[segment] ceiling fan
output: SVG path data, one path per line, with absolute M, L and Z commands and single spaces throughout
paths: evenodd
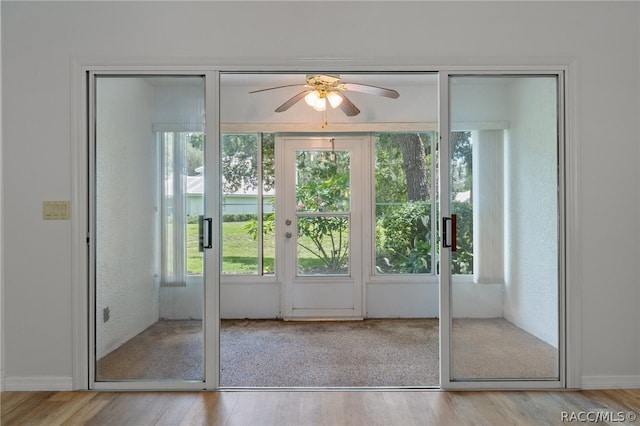
M 341 80 L 339 75 L 317 74 L 307 74 L 305 84 L 292 84 L 257 90 L 248 93 L 256 93 L 265 91 L 290 87 L 303 87 L 304 90 L 287 100 L 274 111 L 277 112 L 284 112 L 301 100 L 304 99 L 307 104 L 318 111 L 325 111 L 327 107 L 327 103 L 333 108 L 339 108 L 348 116 L 353 116 L 357 115 L 361 112 L 345 94 L 347 91 L 359 92 L 391 98 L 399 98 L 399 93 L 394 90 L 366 84 L 346 82 Z

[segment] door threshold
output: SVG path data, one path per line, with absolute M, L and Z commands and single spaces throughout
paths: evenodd
M 311 386 L 307 387 L 301 386 L 296 387 L 222 387 L 217 390 L 223 392 L 366 392 L 377 392 L 382 391 L 387 392 L 426 391 L 441 391 L 442 388 L 435 386 L 373 386 L 369 387 L 365 386 L 343 387 L 323 387 Z
M 363 321 L 365 317 L 286 317 L 281 319 L 284 321 L 299 322 L 331 322 L 354 321 Z

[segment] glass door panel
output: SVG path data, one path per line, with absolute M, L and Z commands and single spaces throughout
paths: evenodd
M 449 196 L 450 209 L 456 220 L 443 223 L 458 246 L 450 258 L 451 285 L 450 294 L 451 325 L 450 372 L 451 381 L 514 380 L 559 380 L 559 266 L 558 95 L 557 76 L 470 76 L 450 77 Z
M 297 214 L 297 275 L 302 276 L 339 275 L 349 275 L 349 231 L 350 219 L 348 215 L 311 216 Z
M 350 181 L 351 172 L 349 151 L 317 151 L 297 150 L 296 155 L 296 185 L 297 261 L 297 272 L 298 276 L 321 275 L 349 275 L 349 238 L 351 190 Z
M 204 289 L 203 259 L 204 169 L 204 78 L 200 76 L 95 76 L 95 129 L 94 168 L 95 208 L 94 212 L 95 316 L 93 323 L 95 329 L 94 376 L 95 382 L 130 381 L 204 381 L 203 311 Z

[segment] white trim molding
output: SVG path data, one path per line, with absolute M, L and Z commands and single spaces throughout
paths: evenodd
M 640 389 L 640 375 L 613 375 L 611 376 L 582 376 L 582 389 Z
M 73 381 L 72 377 L 42 376 L 30 376 L 26 377 L 5 377 L 2 381 L 2 391 L 68 391 L 73 390 Z

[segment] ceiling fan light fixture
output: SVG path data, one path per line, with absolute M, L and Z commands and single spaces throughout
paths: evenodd
M 314 110 L 319 111 L 325 111 L 326 109 L 326 98 L 322 97 L 318 99 L 313 107 Z
M 304 98 L 305 102 L 311 107 L 314 107 L 319 99 L 320 99 L 320 94 L 317 90 L 313 90 L 308 92 L 306 96 Z
M 399 97 L 399 93 L 395 90 L 366 84 L 342 82 L 339 75 L 312 74 L 308 74 L 306 84 L 290 84 L 251 91 L 250 93 L 256 93 L 276 89 L 291 87 L 300 87 L 305 88 L 273 110 L 278 113 L 286 111 L 298 102 L 304 99 L 308 105 L 317 111 L 325 112 L 327 108 L 327 100 L 332 108 L 340 108 L 346 116 L 351 117 L 358 115 L 360 111 L 347 96 L 344 92 L 349 91 L 360 92 L 394 99 Z
M 343 99 L 338 93 L 334 91 L 330 91 L 326 96 L 332 108 L 336 108 L 342 103 Z
M 318 111 L 322 111 L 326 110 L 326 98 L 323 93 L 317 90 L 313 90 L 308 93 L 304 98 L 307 105 L 311 106 L 314 110 Z

